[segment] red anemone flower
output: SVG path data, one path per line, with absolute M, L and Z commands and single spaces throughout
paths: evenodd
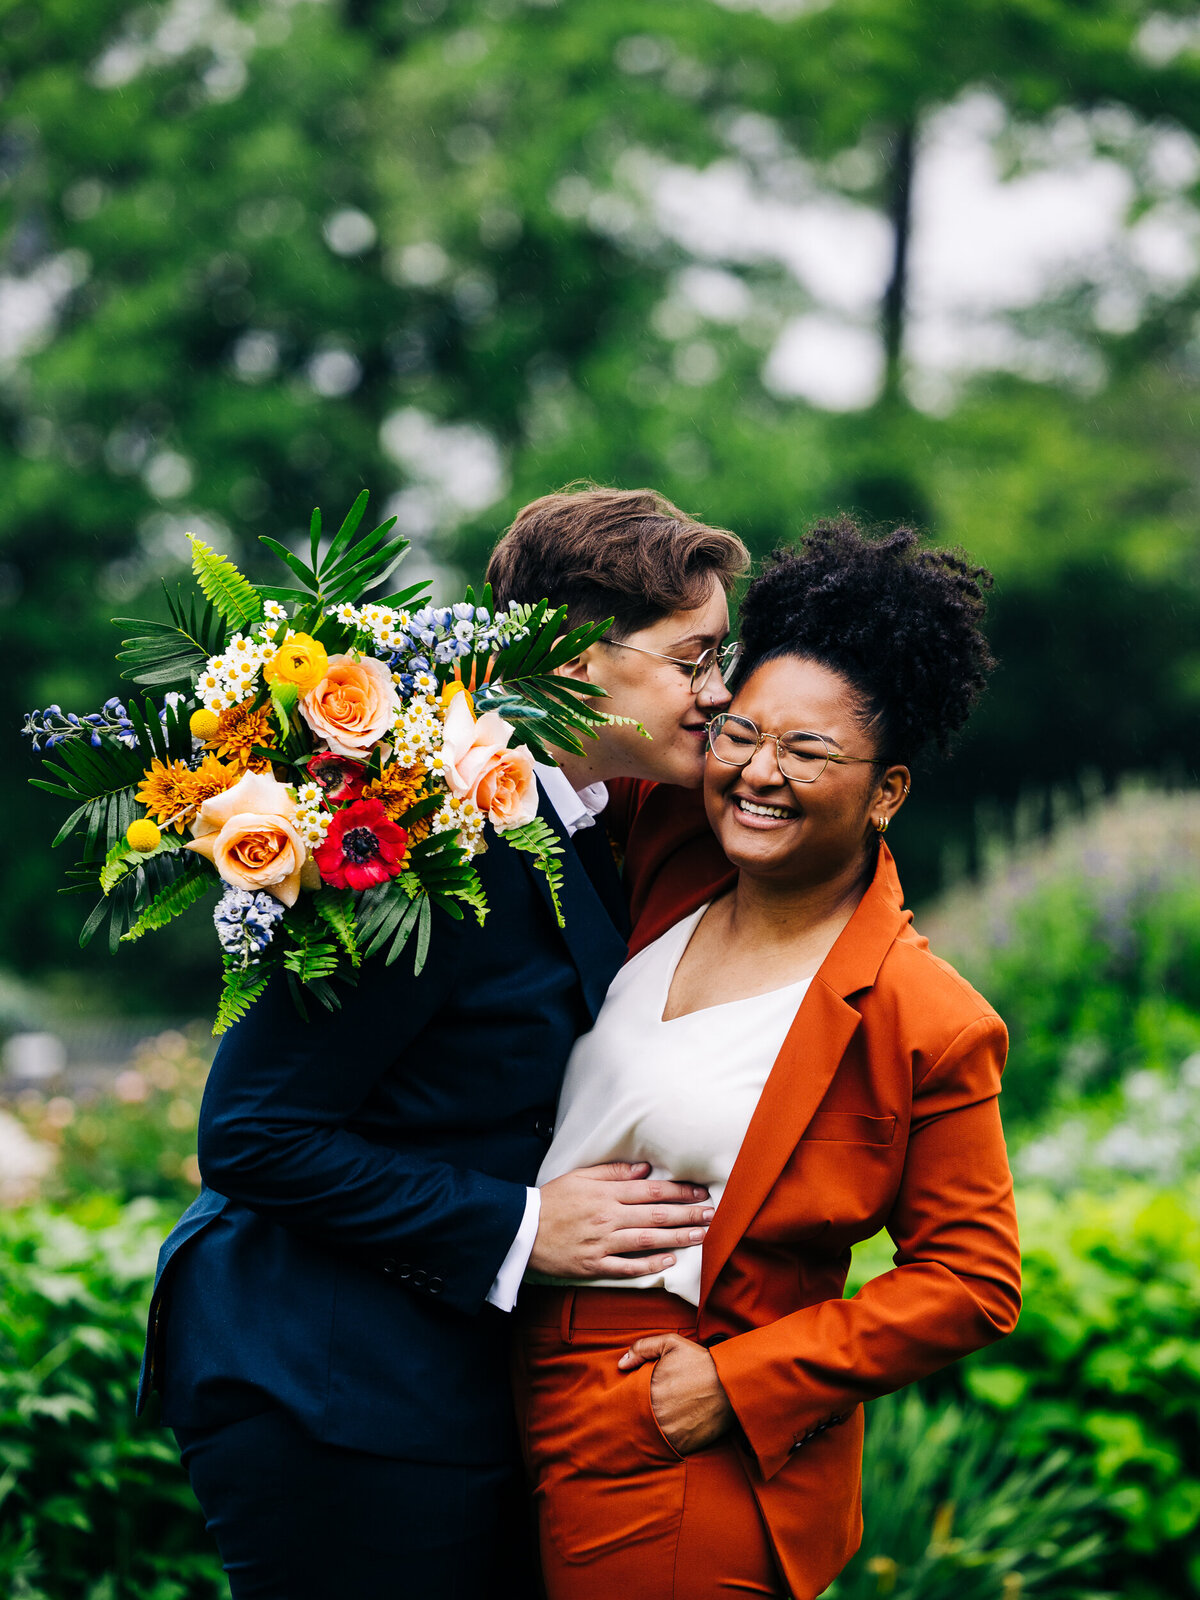
M 309 761 L 306 769 L 315 783 L 323 790 L 326 800 L 336 803 L 358 800 L 364 786 L 366 770 L 365 765 L 327 751 L 313 756 Z
M 401 871 L 408 841 L 407 831 L 389 820 L 380 800 L 374 798 L 354 802 L 335 813 L 324 840 L 313 855 L 323 881 L 336 887 L 363 890 L 393 878 Z

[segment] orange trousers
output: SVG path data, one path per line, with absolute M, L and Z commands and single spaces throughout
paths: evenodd
M 786 1592 L 737 1446 L 728 1439 L 683 1458 L 658 1428 L 650 1402 L 651 1364 L 623 1374 L 617 1359 L 636 1338 L 665 1330 L 696 1338 L 696 1308 L 663 1290 L 577 1289 L 529 1288 L 522 1292 L 516 1358 L 516 1398 L 526 1460 L 533 1484 L 547 1600 L 726 1600 L 732 1596 L 784 1596 Z

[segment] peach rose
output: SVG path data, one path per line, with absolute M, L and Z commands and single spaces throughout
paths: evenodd
M 284 786 L 268 774 L 248 772 L 234 786 L 204 801 L 192 826 L 195 837 L 186 847 L 210 859 L 224 882 L 246 891 L 264 890 L 289 907 L 297 900 L 307 850 L 294 824 L 297 807 Z
M 345 654 L 330 656 L 328 670 L 316 686 L 301 699 L 299 709 L 312 732 L 326 743 L 331 752 L 353 760 L 365 760 L 372 748 L 388 734 L 400 706 L 389 668 L 373 657 L 356 658 Z
M 533 756 L 527 747 L 523 746 L 498 752 L 479 777 L 472 796 L 479 809 L 485 813 L 499 832 L 518 827 L 532 820 L 537 815 L 538 801 Z
M 492 710 L 476 720 L 467 694 L 458 694 L 450 701 L 443 723 L 443 773 L 450 792 L 458 798 L 470 797 L 484 772 L 509 742 L 514 729 Z

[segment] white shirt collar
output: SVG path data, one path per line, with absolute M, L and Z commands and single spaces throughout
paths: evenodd
M 606 785 L 601 782 L 589 785 L 577 792 L 560 768 L 535 762 L 535 771 L 545 793 L 569 837 L 581 829 L 594 826 L 596 818 L 608 804 L 609 796 Z

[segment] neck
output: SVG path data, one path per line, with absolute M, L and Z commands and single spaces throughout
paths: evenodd
M 742 869 L 731 896 L 729 916 L 733 937 L 753 942 L 762 951 L 771 947 L 814 954 L 818 965 L 852 917 L 871 879 L 871 867 L 858 864 L 831 880 L 810 884 L 790 884 L 751 875 Z
M 550 751 L 560 769 L 577 792 L 595 783 L 608 781 L 621 775 L 612 762 L 605 760 L 602 741 L 594 741 L 595 748 L 590 748 L 580 755 L 550 746 Z

